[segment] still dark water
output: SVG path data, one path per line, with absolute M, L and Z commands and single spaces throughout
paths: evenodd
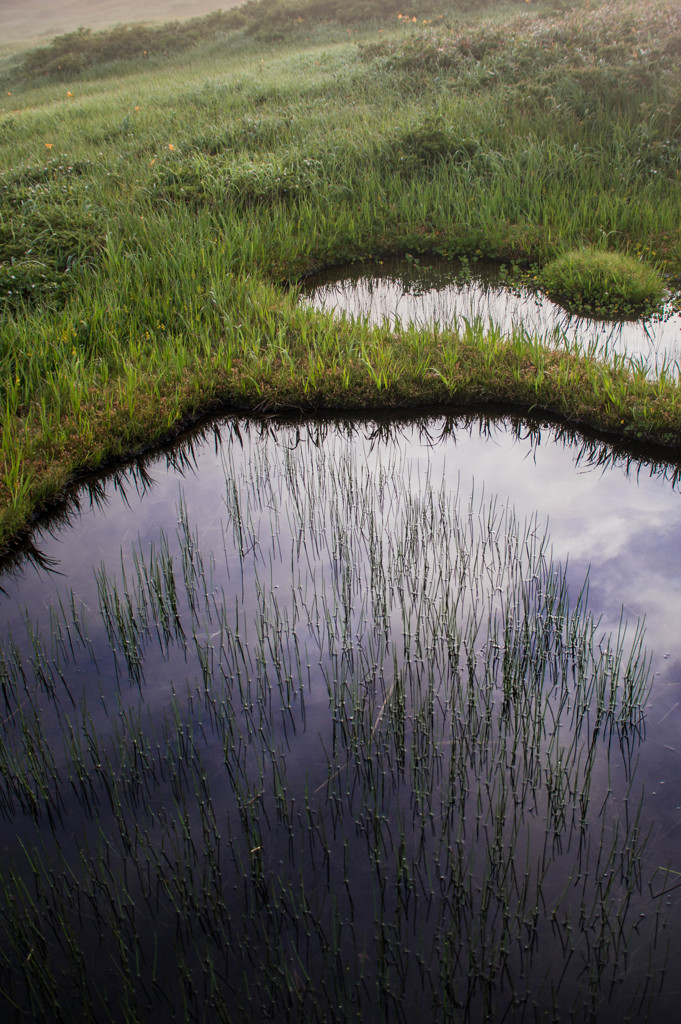
M 553 426 L 508 419 L 433 417 L 414 422 L 221 422 L 173 451 L 80 489 L 64 522 L 36 535 L 34 552 L 0 577 L 2 717 L 0 759 L 0 983 L 5 1019 L 361 1021 L 428 1020 L 672 1020 L 681 994 L 675 964 L 681 952 L 681 632 L 681 501 L 677 468 L 589 442 Z
M 601 354 L 627 356 L 645 364 L 651 374 L 657 374 L 664 367 L 668 372 L 677 373 L 681 347 L 681 316 L 678 301 L 669 300 L 659 313 L 649 318 L 632 321 L 608 321 L 570 315 L 560 306 L 531 287 L 531 282 L 511 284 L 498 264 L 482 261 L 463 266 L 451 261 L 388 260 L 332 269 L 303 282 L 302 295 L 316 307 L 357 318 L 366 318 L 373 323 L 412 323 L 419 327 L 437 324 L 442 328 L 464 328 L 466 322 L 487 329 L 492 325 L 503 334 L 520 331 L 544 339 L 548 344 L 573 345 Z

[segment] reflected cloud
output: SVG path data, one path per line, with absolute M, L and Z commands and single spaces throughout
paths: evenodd
M 466 325 L 477 325 L 481 330 L 494 329 L 503 334 L 518 332 L 542 339 L 547 346 L 577 346 L 594 354 L 628 356 L 646 365 L 649 373 L 657 375 L 662 369 L 678 375 L 681 352 L 681 312 L 671 300 L 654 316 L 637 320 L 600 320 L 572 315 L 545 295 L 524 284 L 509 280 L 500 264 L 484 262 L 465 264 L 449 261 L 428 262 L 392 260 L 328 271 L 303 283 L 300 295 L 317 308 L 377 324 L 388 323 L 393 329 L 410 323 L 419 328 L 435 325 L 441 329 L 456 329 Z
M 342 443 L 356 445 L 357 457 L 379 459 L 385 447 L 409 448 L 416 463 L 425 459 L 428 451 L 434 468 L 445 459 L 461 475 L 512 502 L 528 516 L 537 511 L 564 523 L 561 535 L 553 538 L 557 556 L 601 560 L 616 557 L 639 527 L 664 532 L 666 514 L 658 509 L 658 489 L 646 489 L 646 483 L 656 484 L 668 493 L 678 493 L 681 476 L 680 464 L 660 458 L 659 449 L 612 442 L 546 418 L 510 415 L 485 408 L 443 413 L 439 410 L 365 418 L 347 416 L 303 419 L 288 417 L 215 418 L 191 430 L 167 447 L 148 451 L 127 463 L 80 479 L 36 522 L 30 534 L 19 539 L 0 564 L 0 580 L 20 573 L 23 565 L 43 574 L 58 571 L 71 545 L 88 533 L 101 557 L 124 537 L 142 535 L 168 519 L 166 506 L 173 507 L 181 484 L 186 483 L 204 495 L 204 511 L 217 516 L 225 477 L 220 458 L 227 450 L 240 451 L 245 459 L 250 450 L 270 444 L 288 450 Z M 628 508 L 626 493 L 635 490 L 640 511 Z

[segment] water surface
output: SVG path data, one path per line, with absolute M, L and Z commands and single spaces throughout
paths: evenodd
M 461 326 L 464 321 L 493 325 L 503 334 L 520 330 L 544 339 L 547 343 L 577 345 L 604 355 L 615 353 L 643 361 L 654 374 L 664 366 L 677 372 L 681 346 L 681 314 L 677 302 L 668 301 L 657 315 L 639 320 L 599 320 L 571 315 L 528 283 L 512 282 L 498 264 L 480 261 L 465 265 L 447 261 L 432 262 L 415 259 L 364 263 L 340 269 L 336 268 L 310 278 L 303 283 L 302 294 L 316 307 L 377 323 L 412 323 L 420 327 L 436 324 L 443 328 Z
M 130 467 L 79 492 L 70 517 L 34 538 L 40 559 L 27 560 L 2 579 L 3 754 L 0 979 L 4 992 L 36 1019 L 75 1018 L 91 1005 L 96 1019 L 171 1019 L 408 1020 L 427 1005 L 429 1019 L 592 1019 L 671 1019 L 681 992 L 666 968 L 681 952 L 678 834 L 681 823 L 681 593 L 678 467 L 647 461 L 541 422 L 441 415 L 416 422 L 222 422 L 170 454 Z M 628 623 L 619 682 L 647 674 L 635 637 L 643 618 L 651 664 L 642 707 L 628 710 L 610 690 L 623 620 Z M 602 703 L 585 691 L 597 677 L 604 681 Z

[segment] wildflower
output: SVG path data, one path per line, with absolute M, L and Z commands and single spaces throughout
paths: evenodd
M 76 349 L 74 346 L 72 349 L 72 355 L 76 356 Z
M 417 22 L 417 18 L 415 17 L 416 16 L 412 17 L 412 22 L 415 23 Z
M 135 111 L 139 111 L 140 110 L 140 106 L 138 105 L 134 107 Z
M 168 145 L 168 149 L 172 152 L 175 148 L 173 144 L 169 143 Z
M 71 91 L 67 91 L 67 97 L 73 97 L 73 93 Z
M 8 91 L 7 94 L 8 96 L 12 96 L 13 94 L 12 92 Z
M 150 161 L 149 166 L 150 167 L 154 165 L 156 161 L 156 158 L 154 158 Z
M 45 147 L 48 149 L 49 149 L 53 148 L 53 144 L 51 143 L 45 143 Z

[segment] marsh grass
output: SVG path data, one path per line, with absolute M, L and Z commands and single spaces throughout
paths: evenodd
M 473 326 L 456 332 L 379 332 L 300 311 L 284 287 L 325 266 L 398 253 L 485 256 L 540 266 L 565 249 L 600 245 L 678 274 L 681 264 L 678 123 L 679 83 L 673 67 L 679 17 L 672 4 L 655 3 L 644 10 L 620 0 L 593 11 L 572 3 L 561 13 L 525 4 L 461 7 L 426 26 L 392 18 L 379 27 L 357 21 L 361 50 L 343 25 L 318 20 L 277 48 L 240 29 L 170 56 L 104 65 L 61 82 L 21 79 L 9 70 L 0 101 L 0 368 L 2 383 L 0 473 L 0 544 L 77 471 L 158 439 L 210 409 L 353 409 L 492 399 L 552 410 L 574 421 L 678 446 L 678 387 L 669 373 L 652 383 L 624 364 L 598 362 L 592 354 L 552 353 L 531 339 L 482 338 Z
M 564 568 L 552 560 L 545 523 L 519 521 L 512 509 L 478 495 L 457 493 L 428 473 L 412 480 L 404 454 L 358 464 L 351 443 L 281 444 L 275 435 L 255 443 L 245 424 L 226 449 L 222 551 L 207 549 L 180 499 L 176 536 L 157 536 L 96 569 L 94 600 L 64 588 L 50 610 L 26 618 L 1 645 L 0 794 L 5 849 L 0 877 L 0 990 L 8 1008 L 38 1021 L 167 1019 L 408 1020 L 418 1008 L 430 1018 L 535 1020 L 537 1014 L 646 1019 L 665 959 L 661 902 L 647 893 L 650 877 L 664 890 L 657 859 L 646 859 L 646 815 L 635 773 L 649 683 L 649 662 L 639 627 L 607 634 L 589 612 L 586 588 L 570 594 Z
M 583 249 L 565 253 L 543 266 L 538 283 L 549 295 L 572 312 L 597 316 L 610 315 L 633 318 L 652 311 L 660 305 L 665 293 L 664 280 L 654 268 L 621 254 L 597 249 Z

